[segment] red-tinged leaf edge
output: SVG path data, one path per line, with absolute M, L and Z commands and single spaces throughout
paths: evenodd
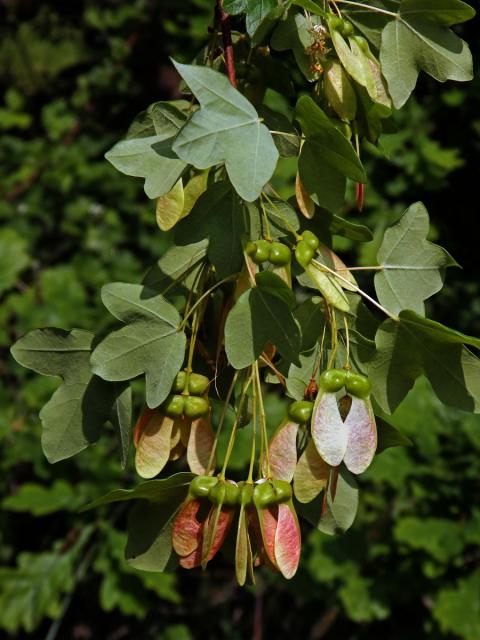
M 350 472 L 356 474 L 363 473 L 370 465 L 374 457 L 377 447 L 377 431 L 375 419 L 371 403 L 369 399 L 362 399 L 353 397 L 351 406 L 345 422 L 345 426 L 348 431 L 348 441 L 344 459 L 344 463 Z
M 202 568 L 205 568 L 207 564 L 217 553 L 223 544 L 233 521 L 235 512 L 235 508 L 218 505 L 218 507 L 212 508 L 205 522 L 204 532 L 202 544 L 202 549 L 201 560 Z
M 272 478 L 291 482 L 293 478 L 297 462 L 297 453 L 296 442 L 299 424 L 291 421 L 284 421 L 277 429 L 272 438 L 268 449 L 270 468 Z M 263 466 L 263 470 L 265 477 L 267 473 L 264 459 Z
M 161 472 L 168 461 L 170 456 L 170 447 L 171 435 L 174 423 L 173 419 L 155 412 L 144 427 L 137 444 L 135 460 L 135 465 L 137 473 L 142 477 L 148 479 L 153 478 Z
M 173 522 L 172 531 L 172 543 L 174 551 L 181 557 L 186 557 L 192 554 L 201 545 L 204 522 L 200 521 L 197 517 L 202 506 L 202 501 L 194 499 L 187 502 L 181 507 Z
M 187 460 L 190 470 L 197 475 L 205 475 L 207 471 L 208 465 L 213 447 L 215 436 L 211 424 L 209 416 L 196 419 L 191 422 L 190 435 L 187 448 Z M 215 460 L 212 462 L 215 464 Z
M 261 541 L 266 557 L 274 569 L 278 570 L 275 557 L 275 535 L 277 526 L 278 514 L 278 505 L 274 505 L 264 508 L 256 509 L 261 537 Z
M 151 409 L 146 407 L 140 415 L 135 424 L 133 431 L 133 438 L 134 446 L 137 447 L 139 439 L 143 432 L 145 427 L 153 416 L 157 411 L 156 409 Z
M 312 436 L 318 452 L 324 461 L 331 466 L 338 466 L 342 461 L 347 447 L 348 439 L 348 431 L 341 417 L 337 402 L 336 394 L 330 392 L 318 393 L 314 407 L 312 416 L 311 429 Z
M 301 551 L 301 534 L 298 519 L 292 502 L 278 504 L 278 520 L 275 535 L 275 556 L 276 564 L 283 576 L 287 579 L 291 579 L 296 573 L 299 563 Z

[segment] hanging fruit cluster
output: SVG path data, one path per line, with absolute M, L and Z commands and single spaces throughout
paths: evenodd
M 440 290 L 446 268 L 457 264 L 445 250 L 427 241 L 429 217 L 422 203 L 413 204 L 383 235 L 374 265 L 347 267 L 333 249 L 335 235 L 356 243 L 373 240 L 372 231 L 347 215 L 363 207 L 367 177 L 360 151 L 375 148 L 393 110 L 407 101 L 421 69 L 440 81 L 471 79 L 471 57 L 467 46 L 449 28 L 472 17 L 472 8 L 457 0 L 443 0 L 445 18 L 422 0 L 367 4 L 343 0 L 301 0 L 257 3 L 244 0 L 216 0 L 216 23 L 208 44 L 191 66 L 172 61 L 182 80 L 180 89 L 187 99 L 153 103 L 135 119 L 126 136 L 105 155 L 120 172 L 145 179 L 146 196 L 156 200 L 156 218 L 161 231 L 170 231 L 171 246 L 138 284 L 113 282 L 102 287 L 102 302 L 120 325 L 100 337 L 84 330 L 37 329 L 24 336 L 11 349 L 17 362 L 42 374 L 58 376 L 63 380 L 41 413 L 44 451 L 51 463 L 70 457 L 96 441 L 109 420 L 121 443 L 122 465 L 127 466 L 130 441 L 134 441 L 136 471 L 147 481 L 130 490 L 116 490 L 94 502 L 93 507 L 120 500 L 138 500 L 129 522 L 128 562 L 142 570 L 163 571 L 173 549 L 182 568 L 204 567 L 221 551 L 232 556 L 238 583 L 254 582 L 254 567 L 261 565 L 292 579 L 299 564 L 302 532 L 298 516 L 328 535 L 344 531 L 352 525 L 359 501 L 355 476 L 364 472 L 380 450 L 408 442 L 383 416 L 394 412 L 420 375 L 426 375 L 442 402 L 463 409 L 480 410 L 480 361 L 465 345 L 479 346 L 479 341 L 425 318 L 425 300 Z M 132 433 L 132 381 L 141 376 L 145 383 L 144 404 Z M 282 423 L 273 432 L 266 407 L 275 393 L 278 404 L 290 398 Z M 295 166 L 288 187 L 275 171 L 280 157 Z M 250 450 L 243 466 L 234 463 L 242 430 Z M 375 272 L 373 287 L 358 282 L 352 271 Z M 173 475 L 156 479 L 166 468 Z

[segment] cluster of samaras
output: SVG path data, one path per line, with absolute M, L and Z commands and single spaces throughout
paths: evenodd
M 189 372 L 179 372 L 167 401 L 157 410 L 147 410 L 140 418 L 135 428 L 136 466 L 140 475 L 149 479 L 158 474 L 169 460 L 176 460 L 186 452 L 188 466 L 196 476 L 191 483 L 187 497 L 177 512 L 172 529 L 173 547 L 183 568 L 205 567 L 222 546 L 234 524 L 236 577 L 239 584 L 254 580 L 252 567 L 264 564 L 289 579 L 296 573 L 300 557 L 301 535 L 293 499 L 303 504 L 312 501 L 325 489 L 324 508 L 328 491 L 335 500 L 335 488 L 339 465 L 343 463 L 350 472 L 358 474 L 366 470 L 373 458 L 377 444 L 376 426 L 370 400 L 370 383 L 364 376 L 345 370 L 329 369 L 320 376 L 315 401 L 296 401 L 290 405 L 288 415 L 272 436 L 267 451 L 260 461 L 258 479 L 249 478 L 241 483 L 226 479 L 224 470 L 215 476 L 215 435 L 211 425 L 208 399 L 208 380 L 203 376 Z M 301 440 L 302 453 L 298 458 L 298 444 Z

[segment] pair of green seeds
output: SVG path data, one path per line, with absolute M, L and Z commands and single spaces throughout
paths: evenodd
M 335 393 L 345 387 L 346 392 L 351 395 L 361 399 L 365 399 L 371 394 L 371 384 L 366 376 L 349 371 L 343 370 L 332 369 L 322 373 L 319 382 L 319 386 L 325 391 Z
M 370 395 L 371 389 L 371 385 L 369 381 L 365 376 L 348 371 L 333 369 L 324 372 L 321 376 L 319 381 L 319 385 L 323 391 L 330 393 L 335 393 L 345 387 L 346 392 L 351 395 L 361 399 L 365 399 Z M 314 403 L 309 401 L 295 401 L 289 406 L 288 413 L 290 419 L 300 424 L 305 424 L 310 420 L 313 412 Z
M 309 264 L 313 258 L 317 249 L 318 249 L 320 243 L 318 237 L 312 232 L 307 230 L 302 233 L 302 239 L 298 243 L 295 250 L 295 256 L 298 263 L 305 269 Z
M 275 266 L 285 266 L 291 262 L 291 251 L 289 247 L 279 242 L 271 242 L 261 239 L 254 242 L 248 242 L 245 251 L 257 265 L 268 261 Z M 307 230 L 302 233 L 301 239 L 298 243 L 295 249 L 295 255 L 298 263 L 305 268 L 310 262 L 319 246 L 319 238 L 312 232 Z
M 279 242 L 271 242 L 261 239 L 254 242 L 248 242 L 245 251 L 257 265 L 267 261 L 276 266 L 285 266 L 291 262 L 291 251 L 287 246 Z
M 265 508 L 287 502 L 292 498 L 292 488 L 288 482 L 281 480 L 267 480 L 253 484 L 248 482 L 241 482 L 237 484 L 211 476 L 196 476 L 190 484 L 190 493 L 196 498 L 207 498 L 213 505 L 234 506 L 240 505 L 247 506 L 253 503 L 258 508 Z
M 343 36 L 348 37 L 354 33 L 354 28 L 352 23 L 337 16 L 331 16 L 328 23 L 331 30 L 339 31 Z
M 177 375 L 172 386 L 171 393 L 162 405 L 162 413 L 167 416 L 173 418 L 184 416 L 192 419 L 201 417 L 207 414 L 210 406 L 206 395 L 209 385 L 209 379 L 204 375 L 192 372 L 181 371 Z
M 363 36 L 356 34 L 354 27 L 352 23 L 337 16 L 331 16 L 328 22 L 330 31 L 335 31 L 339 32 L 342 36 L 347 37 L 351 37 L 365 53 L 370 53 L 369 48 L 368 41 Z

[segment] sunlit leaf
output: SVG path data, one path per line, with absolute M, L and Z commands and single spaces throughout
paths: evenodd
M 11 350 L 13 357 L 22 365 L 44 375 L 61 377 L 63 381 L 40 413 L 43 428 L 42 435 L 42 447 L 49 462 L 56 462 L 72 456 L 98 440 L 103 425 L 110 417 L 118 428 L 123 444 L 123 459 L 125 459 L 127 445 L 124 439 L 129 431 L 130 413 L 130 395 L 125 384 L 111 384 L 92 374 L 90 367 L 90 354 L 94 335 L 86 331 L 75 329 L 69 332 L 62 329 L 39 329 L 30 332 L 15 343 Z
M 270 133 L 262 123 L 251 103 L 231 85 L 226 76 L 207 67 L 183 65 L 179 63 L 174 63 L 176 68 L 200 103 L 200 109 L 196 111 L 179 132 L 173 145 L 173 150 L 183 160 L 199 169 L 205 169 L 220 163 L 224 163 L 231 182 L 238 193 L 244 200 L 253 201 L 258 197 L 265 184 L 271 177 L 277 163 L 278 153 Z
M 156 408 L 167 397 L 176 374 L 180 369 L 183 362 L 186 338 L 184 332 L 178 330 L 181 319 L 174 306 L 159 294 L 140 285 L 121 283 L 113 283 L 102 287 L 102 299 L 105 305 L 114 316 L 124 322 L 126 326 L 109 334 L 94 350 L 91 360 L 93 371 L 106 380 L 116 381 L 132 379 L 144 373 L 146 378 L 146 395 L 147 405 L 151 408 Z
M 143 118 L 142 124 L 131 128 L 129 139 L 119 142 L 106 153 L 105 157 L 116 169 L 129 176 L 145 178 L 145 192 L 149 198 L 156 198 L 170 191 L 186 169 L 186 163 L 179 159 L 172 150 L 172 144 L 175 136 L 186 119 L 186 115 L 174 104 L 166 103 L 155 103 Z M 145 131 L 151 135 L 145 136 Z
M 467 81 L 472 79 L 472 58 L 468 45 L 448 28 L 453 22 L 468 20 L 474 15 L 472 8 L 459 0 L 442 0 L 440 4 L 435 0 L 423 0 L 420 4 L 412 0 L 402 0 L 399 5 L 397 18 L 388 23 L 382 33 L 380 57 L 383 72 L 388 82 L 388 86 L 396 108 L 401 108 L 410 95 L 416 84 L 419 72 L 422 70 L 440 82 L 448 80 Z M 441 11 L 437 16 L 437 9 Z
M 424 301 L 442 288 L 446 267 L 458 265 L 444 249 L 426 240 L 429 229 L 429 217 L 427 211 L 422 203 L 416 203 L 407 209 L 399 221 L 386 230 L 377 257 L 382 270 L 375 274 L 375 289 L 380 303 L 395 315 L 404 309 L 409 309 L 424 316 Z

